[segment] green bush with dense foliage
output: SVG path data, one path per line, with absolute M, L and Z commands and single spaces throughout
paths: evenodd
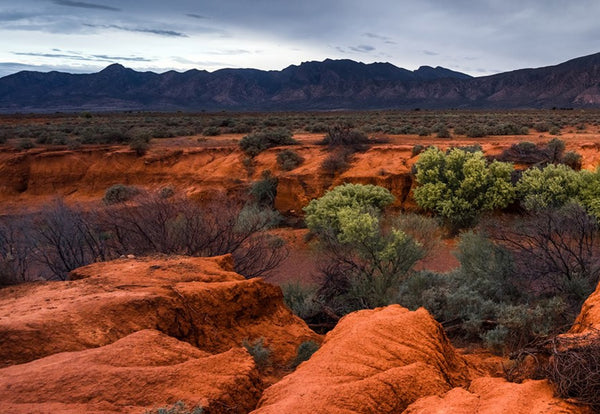
M 536 167 L 525 170 L 516 185 L 517 194 L 523 206 L 528 210 L 537 210 L 560 207 L 576 199 L 580 192 L 582 185 L 581 175 L 566 165 L 560 164 L 550 164 L 541 169 Z
M 432 146 L 421 154 L 416 165 L 416 178 L 419 185 L 414 192 L 414 199 L 421 208 L 431 211 L 438 215 L 453 233 L 459 229 L 473 225 L 482 212 L 505 208 L 514 200 L 515 192 L 511 179 L 513 168 L 512 164 L 495 161 L 489 163 L 479 151 L 474 153 L 456 148 L 451 150 L 447 154 Z
M 378 213 L 384 208 L 389 205 L 394 201 L 394 196 L 386 189 L 382 187 L 371 185 L 352 184 L 348 183 L 336 187 L 318 199 L 313 200 L 303 209 L 306 214 L 305 218 L 308 228 L 312 231 L 318 233 L 332 229 L 336 234 L 340 232 L 340 217 L 344 212 L 351 211 Z

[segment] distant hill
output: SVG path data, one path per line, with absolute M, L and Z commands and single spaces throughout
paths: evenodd
M 94 111 L 113 110 L 300 110 L 410 108 L 506 108 L 593 107 L 600 106 L 600 53 L 571 60 L 558 65 L 533 69 L 524 69 L 478 78 L 444 68 L 423 66 L 413 72 L 387 63 L 364 64 L 349 60 L 326 60 L 322 62 L 308 62 L 290 66 L 280 71 L 264 71 L 252 69 L 225 69 L 212 72 L 193 70 L 182 73 L 171 71 L 160 74 L 149 72 L 138 72 L 115 63 L 95 74 L 46 73 L 26 71 L 0 78 L 0 112 Z

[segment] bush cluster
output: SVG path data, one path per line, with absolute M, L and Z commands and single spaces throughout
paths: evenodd
M 98 210 L 86 210 L 76 207 L 67 206 L 59 200 L 49 205 L 37 215 L 19 218 L 5 217 L 0 220 L 0 285 L 25 281 L 34 276 L 43 278 L 64 280 L 71 270 L 98 261 L 111 260 L 127 254 L 144 255 L 157 253 L 196 256 L 211 256 L 231 253 L 235 260 L 237 272 L 247 277 L 264 275 L 278 266 L 287 255 L 287 250 L 282 240 L 267 231 L 279 223 L 280 217 L 276 212 L 253 204 L 246 204 L 233 200 L 218 200 L 200 205 L 192 200 L 172 194 L 167 189 L 167 198 L 164 191 L 145 193 L 133 203 L 121 203 L 109 204 Z M 109 200 L 122 200 L 122 186 L 115 186 L 117 191 L 109 191 Z
M 253 157 L 269 148 L 280 146 L 297 144 L 298 142 L 292 138 L 292 134 L 288 129 L 282 128 L 275 129 L 271 129 L 253 133 L 242 138 L 239 142 L 240 148 L 249 156 Z

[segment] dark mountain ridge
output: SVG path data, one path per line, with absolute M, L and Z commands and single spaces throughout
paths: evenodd
M 349 60 L 312 61 L 290 66 L 280 71 L 265 71 L 253 69 L 223 69 L 211 72 L 192 69 L 183 73 L 171 71 L 160 74 L 149 72 L 138 72 L 118 64 L 113 64 L 95 74 L 72 74 L 52 71 L 47 73 L 24 71 L 0 78 L 0 112 L 17 112 L 139 110 L 300 110 L 410 108 L 533 108 L 556 107 L 600 107 L 600 53 L 574 59 L 557 65 L 533 69 L 524 69 L 476 78 L 444 68 L 423 66 L 413 72 L 387 63 L 366 64 Z

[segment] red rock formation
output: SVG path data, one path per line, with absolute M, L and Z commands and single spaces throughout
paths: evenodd
M 569 333 L 572 334 L 583 334 L 592 330 L 600 330 L 600 283 L 594 292 L 587 299 L 582 306 L 581 312 L 576 319 Z
M 260 395 L 260 379 L 253 360 L 244 348 L 233 348 L 223 353 L 211 355 L 183 342 L 153 330 L 143 330 L 125 337 L 109 345 L 83 351 L 59 353 L 25 364 L 12 366 L 0 369 L 0 404 L 3 412 L 18 413 L 123 413 L 142 413 L 146 409 L 169 406 L 178 401 L 183 401 L 188 407 L 201 406 L 209 413 L 246 413 L 254 407 Z
M 467 365 L 450 344 L 441 326 L 423 308 L 413 312 L 395 305 L 384 308 L 356 312 L 346 316 L 339 323 L 326 337 L 321 348 L 306 362 L 300 365 L 297 370 L 266 390 L 254 414 L 307 413 L 398 413 L 420 397 L 431 395 L 440 395 L 457 386 L 467 385 L 469 375 Z
M 453 389 L 443 396 L 432 396 L 421 398 L 407 408 L 402 414 L 441 414 L 445 413 L 462 414 L 546 414 L 589 413 L 586 409 L 578 407 L 554 397 L 552 387 L 544 380 L 535 381 L 531 379 L 520 384 L 508 382 L 501 378 L 484 377 L 473 380 L 467 389 L 459 387 Z
M 273 349 L 273 363 L 284 365 L 295 357 L 297 346 L 304 340 L 319 340 L 318 336 L 284 306 L 280 288 L 266 283 L 260 279 L 247 280 L 232 271 L 232 262 L 229 256 L 212 258 L 169 257 L 161 258 L 123 259 L 83 267 L 73 272 L 71 281 L 20 285 L 0 290 L 0 366 L 23 363 L 60 352 L 81 350 L 107 345 L 142 329 L 156 329 L 168 335 L 188 342 L 206 352 L 220 353 L 240 345 L 244 339 L 252 340 L 264 337 L 265 345 Z

